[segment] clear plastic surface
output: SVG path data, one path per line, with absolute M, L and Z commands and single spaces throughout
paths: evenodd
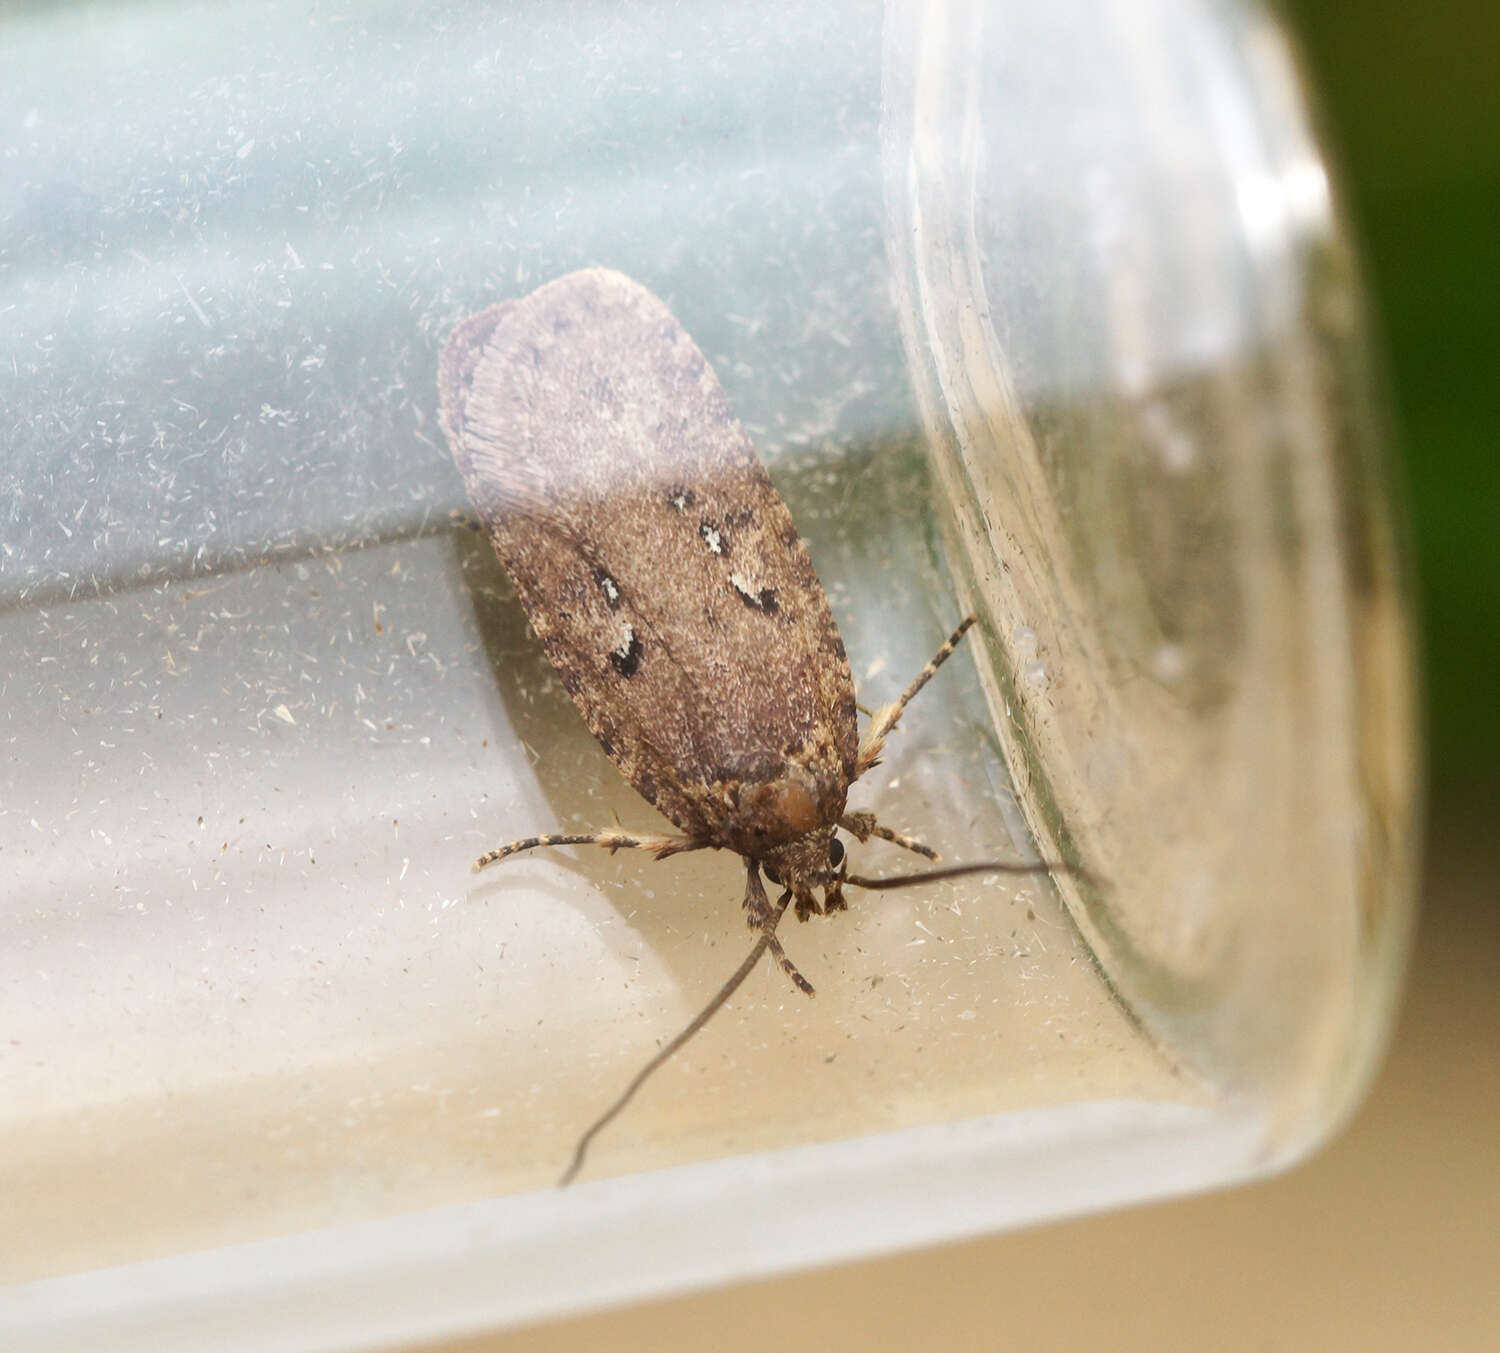
M 1309 1150 L 1348 1112 L 1380 1047 L 1411 913 L 1416 771 L 1407 616 L 1357 279 L 1282 35 L 1254 5 L 1164 2 L 1112 10 L 1059 0 L 1046 6 L 892 3 L 882 22 L 860 6 L 14 6 L 0 22 L 0 469 L 10 510 L 0 525 L 0 1278 L 20 1282 L 0 1323 L 15 1347 L 362 1347 L 555 1313 L 1249 1177 Z M 868 706 L 892 698 L 969 609 L 983 622 L 920 699 L 855 801 L 959 860 L 1009 854 L 1064 859 L 1087 874 L 879 893 L 783 935 L 819 995 L 809 1003 L 769 965 L 597 1143 L 586 1184 L 551 1191 L 579 1130 L 729 974 L 747 949 L 736 860 L 554 852 L 471 874 L 480 850 L 533 831 L 661 824 L 596 746 L 543 657 L 468 507 L 435 423 L 437 354 L 453 322 L 574 268 L 617 267 L 662 296 L 711 360 L 810 546 Z M 859 850 L 869 873 L 906 867 L 878 842 Z

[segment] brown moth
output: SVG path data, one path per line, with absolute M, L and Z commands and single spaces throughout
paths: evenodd
M 441 422 L 471 498 L 551 663 L 600 744 L 634 788 L 678 827 L 680 835 L 650 835 L 614 830 L 521 839 L 483 855 L 476 869 L 537 846 L 586 845 L 650 850 L 658 857 L 707 848 L 732 850 L 746 861 L 744 908 L 758 939 L 744 963 L 689 1026 L 659 1052 L 579 1142 L 562 1183 L 575 1177 L 592 1137 L 619 1113 L 641 1084 L 724 1004 L 768 949 L 804 993 L 814 990 L 785 954 L 775 930 L 789 904 L 800 918 L 846 908 L 843 886 L 888 887 L 975 872 L 1034 872 L 1034 866 L 988 862 L 881 880 L 850 875 L 838 829 L 864 842 L 876 836 L 934 859 L 935 852 L 846 807 L 849 785 L 873 766 L 905 707 L 952 651 L 973 619 L 964 621 L 897 701 L 876 711 L 861 739 L 849 661 L 806 547 L 703 354 L 659 298 L 618 272 L 593 269 L 570 274 L 459 323 L 440 363 Z M 762 873 L 783 891 L 773 904 L 761 881 Z

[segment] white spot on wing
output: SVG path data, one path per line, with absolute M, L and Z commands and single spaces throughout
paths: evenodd
M 721 534 L 717 528 L 707 523 L 703 523 L 700 527 L 700 532 L 710 551 L 715 555 L 723 555 L 723 543 Z

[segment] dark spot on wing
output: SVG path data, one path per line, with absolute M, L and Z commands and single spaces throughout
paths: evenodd
M 776 614 L 780 609 L 775 588 L 763 588 L 756 591 L 736 585 L 734 589 L 747 606 L 766 614 Z
M 628 678 L 634 675 L 639 669 L 643 652 L 643 648 L 640 639 L 632 630 L 627 644 L 610 652 L 609 657 L 610 663 L 621 676 Z

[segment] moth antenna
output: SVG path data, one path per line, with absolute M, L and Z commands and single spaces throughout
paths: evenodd
M 623 1111 L 650 1076 L 688 1042 L 734 994 L 754 968 L 763 954 L 776 943 L 775 930 L 790 901 L 791 894 L 789 890 L 781 896 L 752 949 L 740 966 L 688 1025 L 647 1062 L 612 1104 L 580 1137 L 569 1165 L 559 1181 L 558 1187 L 565 1187 L 573 1181 L 583 1166 L 587 1151 L 594 1138 Z
M 963 620 L 908 687 L 897 702 L 883 706 L 874 715 L 859 748 L 855 774 L 856 779 L 877 764 L 886 739 L 898 723 L 906 707 L 954 651 L 968 629 L 976 623 L 977 616 L 972 614 Z
M 905 875 L 875 878 L 852 875 L 845 876 L 844 883 L 869 890 L 895 889 L 922 883 L 984 873 L 996 873 L 1016 875 L 1035 875 L 1057 872 L 1087 880 L 1090 876 L 1080 869 L 1055 862 L 1042 862 L 1035 864 L 1012 862 L 984 862 L 952 866 Z
M 711 843 L 685 835 L 662 835 L 632 834 L 619 829 L 608 829 L 598 832 L 575 835 L 551 834 L 521 839 L 487 852 L 475 860 L 473 868 L 476 872 L 513 855 L 536 848 L 581 845 L 599 845 L 613 852 L 619 849 L 641 849 L 654 852 L 659 859 L 675 854 L 707 848 Z

